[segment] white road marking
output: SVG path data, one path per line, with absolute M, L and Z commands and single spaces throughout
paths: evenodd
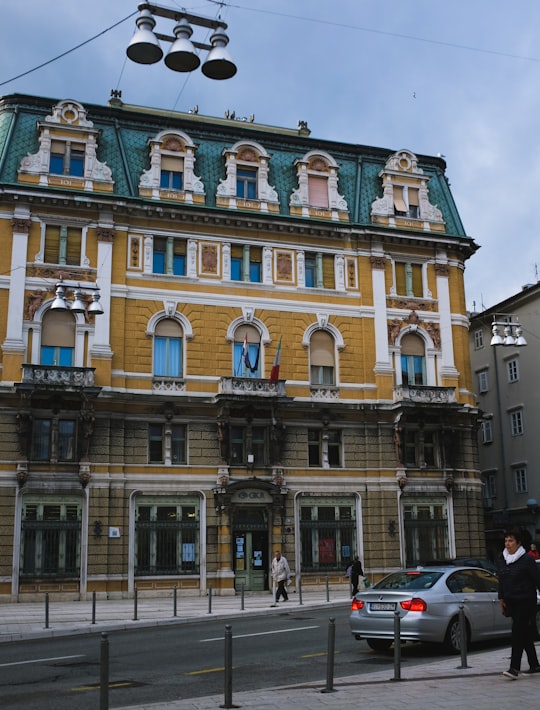
M 271 631 L 254 633 L 234 635 L 233 638 L 245 638 L 252 637 L 269 635 L 274 634 L 287 633 L 299 631 L 316 629 L 321 627 L 318 625 L 314 625 L 312 626 L 300 627 L 289 629 L 275 630 Z M 209 638 L 200 640 L 201 643 L 208 642 L 223 641 L 224 637 L 220 635 L 220 637 Z
M 79 655 L 74 655 L 58 657 L 54 657 L 37 659 L 7 663 L 0 664 L 0 668 L 3 667 L 7 667 L 21 665 L 46 662 L 62 660 L 66 660 L 78 658 L 83 658 L 86 656 L 83 654 L 77 654 Z

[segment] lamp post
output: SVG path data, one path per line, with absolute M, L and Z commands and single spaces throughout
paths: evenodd
M 508 483 L 506 474 L 507 468 L 505 438 L 505 432 L 503 424 L 503 412 L 499 382 L 498 363 L 497 350 L 498 346 L 509 347 L 513 346 L 522 347 L 528 345 L 524 337 L 522 327 L 515 316 L 511 315 L 501 315 L 495 314 L 492 323 L 492 336 L 490 344 L 494 349 L 494 362 L 495 384 L 499 429 L 500 449 L 502 468 L 504 499 L 504 510 L 508 510 Z
M 210 52 L 202 66 L 202 73 L 209 78 L 217 80 L 229 79 L 236 74 L 237 68 L 226 49 L 229 39 L 226 33 L 227 24 L 222 21 L 204 17 L 190 12 L 163 7 L 154 3 L 143 2 L 138 5 L 139 15 L 136 20 L 137 29 L 126 50 L 128 58 L 137 63 L 146 64 L 153 64 L 160 61 L 164 54 L 158 40 L 169 42 L 171 46 L 165 58 L 165 63 L 171 70 L 179 72 L 191 72 L 198 68 L 201 62 L 195 48 Z M 174 36 L 155 32 L 156 21 L 155 16 L 175 21 Z M 190 40 L 193 33 L 192 25 L 213 30 L 209 44 Z

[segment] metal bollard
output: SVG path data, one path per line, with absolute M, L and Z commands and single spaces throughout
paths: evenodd
M 177 615 L 177 588 L 176 584 L 173 588 L 173 616 L 176 617 Z
M 329 620 L 328 635 L 327 662 L 327 674 L 326 687 L 321 692 L 325 693 L 334 692 L 335 690 L 333 686 L 334 680 L 334 668 L 335 646 L 335 618 L 331 617 Z
M 45 629 L 49 629 L 49 594 L 47 591 L 45 594 Z
M 233 708 L 235 707 L 232 702 L 232 625 L 225 625 L 225 646 L 224 669 L 224 704 L 219 707 L 224 708 Z
M 329 577 L 327 576 L 325 577 L 326 595 L 326 601 L 328 602 L 330 601 L 329 594 Z
M 95 624 L 96 622 L 96 591 L 93 591 L 92 596 L 92 622 L 90 623 Z
M 245 587 L 243 583 L 241 586 L 241 610 L 244 610 L 244 595 Z
M 208 590 L 208 614 L 211 614 L 212 612 L 212 587 L 209 587 Z
M 461 642 L 460 641 L 461 661 L 461 666 L 458 668 L 464 669 L 469 667 L 467 664 L 467 631 L 465 614 L 464 609 L 464 604 L 462 601 L 459 606 L 459 619 Z
M 100 652 L 100 710 L 108 710 L 109 706 L 109 700 L 108 696 L 109 686 L 109 644 L 107 634 L 103 631 L 101 635 Z
M 298 578 L 297 576 L 297 586 L 299 597 L 299 605 L 303 605 L 302 596 L 302 583 L 301 578 Z
M 135 585 L 134 594 L 134 612 L 133 621 L 137 621 L 138 619 L 138 591 L 136 586 Z
M 400 631 L 400 613 L 397 608 L 394 613 L 394 676 L 393 681 L 401 680 L 401 654 Z

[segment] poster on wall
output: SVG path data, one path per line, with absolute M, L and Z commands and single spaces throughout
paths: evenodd
M 330 564 L 336 562 L 335 548 L 335 541 L 332 539 L 319 539 L 319 563 L 324 564 Z

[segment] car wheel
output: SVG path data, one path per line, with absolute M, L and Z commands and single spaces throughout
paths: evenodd
M 444 644 L 449 651 L 456 654 L 461 652 L 461 626 L 459 617 L 454 617 L 450 622 L 446 634 Z M 469 629 L 466 623 L 466 633 L 467 637 L 466 642 L 468 646 L 469 639 Z
M 369 647 L 374 650 L 381 652 L 386 651 L 390 648 L 392 644 L 392 640 L 368 638 L 366 641 Z

